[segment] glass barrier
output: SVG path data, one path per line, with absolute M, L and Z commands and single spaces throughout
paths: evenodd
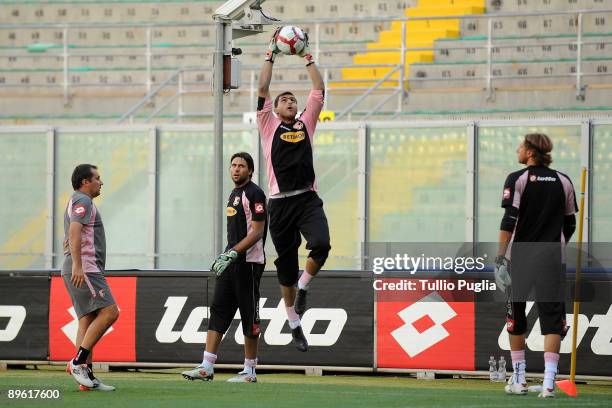
M 592 195 L 591 199 L 592 211 L 592 242 L 612 242 L 612 186 L 610 183 L 610 176 L 612 173 L 612 125 L 594 125 L 592 163 Z M 594 257 L 607 266 L 612 265 L 612 255 L 607 251 L 601 251 L 606 247 L 595 245 L 592 247 Z M 578 188 L 579 182 L 575 182 Z
M 99 197 L 95 198 L 94 202 L 101 213 L 106 235 L 106 269 L 141 269 L 150 264 L 149 242 L 154 227 L 150 221 L 150 214 L 155 202 L 151 202 L 151 186 L 149 182 L 148 171 L 150 156 L 150 139 L 148 131 L 88 132 L 61 131 L 57 134 L 56 147 L 56 184 L 55 265 L 60 269 L 63 261 L 64 213 L 69 199 L 72 193 L 71 176 L 74 169 L 78 164 L 86 163 L 98 166 L 99 173 L 104 184 Z
M 0 269 L 17 269 L 44 268 L 46 221 L 48 216 L 46 176 L 47 168 L 47 137 L 45 133 L 23 132 L 6 133 L 2 132 L 0 137 L 0 205 Z
M 414 128 L 372 129 L 370 148 L 371 157 L 369 201 L 370 205 L 370 219 L 369 228 L 371 241 L 399 242 L 459 242 L 465 239 L 467 140 L 467 127 L 449 128 Z
M 212 222 L 213 203 L 211 195 L 213 188 L 213 134 L 209 131 L 164 131 L 160 132 L 159 149 L 159 209 L 158 250 L 159 254 L 158 267 L 164 269 L 204 269 L 209 267 L 213 257 L 213 226 Z

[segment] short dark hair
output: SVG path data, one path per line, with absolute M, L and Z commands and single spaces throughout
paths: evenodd
M 294 97 L 295 99 L 295 95 L 291 92 L 289 91 L 285 91 L 276 96 L 276 97 L 274 101 L 274 108 L 276 108 L 278 104 L 279 99 L 283 96 L 288 95 L 290 95 Z
M 81 164 L 76 166 L 72 174 L 71 178 L 71 182 L 74 190 L 78 190 L 82 186 L 83 180 L 91 180 L 93 176 L 92 169 L 97 169 L 97 166 L 89 164 Z
M 238 152 L 233 154 L 230 160 L 230 164 L 232 163 L 235 158 L 241 158 L 246 161 L 248 169 L 252 172 L 250 178 L 254 172 L 254 161 L 252 157 L 249 153 L 245 152 Z

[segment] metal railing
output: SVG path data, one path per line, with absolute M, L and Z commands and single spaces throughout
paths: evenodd
M 368 117 L 380 110 L 394 97 L 398 97 L 396 108 L 391 110 L 395 116 L 401 114 L 408 94 L 405 58 L 408 52 L 417 51 L 484 49 L 486 53 L 486 74 L 453 78 L 411 76 L 410 82 L 470 80 L 481 84 L 489 99 L 494 99 L 495 81 L 531 78 L 575 78 L 576 97 L 584 101 L 585 93 L 584 78 L 588 76 L 611 76 L 612 72 L 584 72 L 584 46 L 600 44 L 612 44 L 612 41 L 584 41 L 584 16 L 588 14 L 612 14 L 612 9 L 548 12 L 488 14 L 453 16 L 394 18 L 389 17 L 292 20 L 283 24 L 309 25 L 314 31 L 311 40 L 315 57 L 323 70 L 330 97 L 345 92 L 363 92 L 357 99 L 344 108 L 334 107 L 340 112 L 337 117 L 349 117 L 352 110 L 367 97 L 373 94 L 382 94 L 382 99 L 370 113 Z M 155 63 L 156 58 L 167 56 L 212 56 L 213 45 L 195 47 L 199 51 L 165 53 L 158 51 L 152 37 L 152 31 L 161 27 L 213 27 L 213 22 L 204 22 L 140 24 L 46 24 L 0 25 L 1 30 L 61 29 L 63 34 L 60 53 L 50 49 L 48 55 L 9 51 L 0 53 L 0 59 L 39 58 L 62 59 L 62 83 L 50 83 L 2 84 L 5 88 L 61 87 L 66 105 L 70 102 L 72 90 L 81 87 L 121 87 L 142 88 L 146 96 L 137 104 L 140 109 L 162 90 L 172 86 L 177 88 L 175 93 L 150 119 L 177 101 L 177 117 L 200 116 L 207 113 L 186 113 L 182 111 L 182 97 L 187 94 L 206 92 L 208 85 L 205 81 L 189 81 L 184 77 L 186 72 L 209 72 L 212 66 L 196 67 L 173 67 L 171 75 L 156 85 L 152 78 L 154 72 L 160 69 Z M 517 47 L 495 37 L 494 21 L 529 17 L 574 16 L 576 23 L 576 32 L 567 32 L 573 36 L 566 41 L 541 41 L 536 45 L 525 45 L 525 47 L 568 46 L 576 49 L 576 68 L 574 72 L 545 75 L 495 75 L 494 50 Z M 408 47 L 406 42 L 407 22 L 431 20 L 483 20 L 487 22 L 486 40 L 480 45 L 463 45 L 420 47 Z M 339 48 L 321 42 L 321 27 L 325 25 L 382 23 L 387 24 L 400 21 L 402 26 L 401 47 L 368 49 L 358 46 Z M 107 82 L 94 84 L 74 83 L 69 76 L 73 72 L 72 59 L 85 56 L 105 57 L 136 56 L 144 58 L 144 66 L 131 66 L 129 70 L 145 70 L 144 82 Z M 130 54 L 117 53 L 116 47 L 100 48 L 98 53 L 80 52 L 70 46 L 71 34 L 78 29 L 99 29 L 137 28 L 145 30 L 145 44 L 133 48 Z M 369 53 L 388 52 L 399 52 L 400 64 L 329 64 L 324 57 L 326 53 L 349 55 L 365 51 Z M 331 72 L 351 67 L 387 68 L 398 77 L 388 74 L 381 80 L 369 78 L 351 80 L 332 78 Z M 255 78 L 260 66 L 245 65 L 243 69 L 250 82 L 249 91 L 253 108 L 256 85 Z M 282 81 L 306 89 L 310 86 L 308 80 Z M 261 54 L 263 43 L 254 50 L 249 50 L 250 46 L 244 46 L 246 55 Z M 303 69 L 301 65 L 281 67 L 284 71 Z M 119 67 L 103 67 L 100 72 L 108 73 Z M 205 88 L 187 90 L 188 86 L 202 86 L 204 82 Z M 121 119 L 134 116 L 131 108 Z M 366 87 L 363 83 L 372 84 Z

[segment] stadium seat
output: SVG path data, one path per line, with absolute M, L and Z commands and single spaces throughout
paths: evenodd
M 576 72 L 576 62 L 572 60 L 521 60 L 495 61 L 492 71 L 496 86 L 524 85 L 529 86 L 536 84 L 544 86 L 548 85 L 575 84 L 575 78 L 571 76 L 563 77 L 554 77 L 555 74 L 572 74 Z M 463 87 L 482 86 L 483 79 L 486 75 L 487 64 L 483 61 L 459 61 L 444 63 L 414 63 L 410 72 L 410 89 L 421 89 L 425 87 L 433 88 L 450 86 L 442 79 L 453 79 L 453 87 Z M 582 61 L 582 73 L 612 72 L 612 59 L 588 57 Z M 601 82 L 601 80 L 594 76 L 585 75 L 584 80 L 585 84 Z M 505 78 L 495 79 L 495 76 L 515 76 L 512 78 Z M 529 77 L 539 75 L 544 77 Z
M 571 34 L 563 36 L 545 36 L 523 37 L 512 36 L 496 38 L 495 42 L 496 46 L 492 50 L 493 60 L 517 60 L 551 58 L 564 59 L 577 57 L 577 48 L 566 43 L 577 38 Z M 475 36 L 456 39 L 444 39 L 436 42 L 435 61 L 440 63 L 466 61 L 470 60 L 477 61 L 483 61 L 487 59 L 486 48 L 486 36 Z M 584 40 L 592 43 L 583 45 L 582 52 L 583 58 L 600 57 L 607 48 L 612 49 L 612 45 L 605 42 L 612 42 L 612 34 L 585 33 Z M 462 49 L 452 47 L 467 47 Z
M 443 20 L 428 20 L 409 22 L 406 28 L 406 37 L 405 42 L 407 47 L 426 47 L 433 46 L 434 41 L 441 38 L 455 38 L 459 36 L 458 21 L 452 19 L 447 21 Z M 450 2 L 434 6 L 426 2 L 419 2 L 417 7 L 408 8 L 403 12 L 406 17 L 450 16 L 470 14 L 480 14 L 484 12 L 484 7 L 481 0 L 480 5 L 474 5 L 466 3 L 456 3 Z M 396 22 L 391 25 L 391 30 L 381 32 L 377 42 L 367 47 L 372 50 L 379 48 L 396 48 L 401 47 L 402 39 L 402 24 Z M 349 67 L 342 70 L 343 79 L 358 80 L 366 79 L 378 80 L 382 78 L 389 72 L 390 68 L 374 68 L 366 69 L 355 67 Z M 389 51 L 382 54 L 371 51 L 365 54 L 355 55 L 354 64 L 391 63 L 399 63 L 400 53 L 396 51 L 397 57 L 391 57 Z M 408 64 L 425 60 L 430 60 L 433 56 L 430 51 L 411 51 L 406 60 Z M 394 76 L 394 80 L 399 78 L 399 74 Z M 364 82 L 365 86 L 374 82 Z M 390 81 L 389 85 L 394 85 Z

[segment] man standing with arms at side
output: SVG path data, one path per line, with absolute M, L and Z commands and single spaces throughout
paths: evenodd
M 74 169 L 71 180 L 74 191 L 67 205 L 64 215 L 64 230 L 65 234 L 63 245 L 65 258 L 61 273 L 78 318 L 77 353 L 74 359 L 67 364 L 67 370 L 81 386 L 81 390 L 113 391 L 114 387 L 103 384 L 93 375 L 92 364 L 93 348 L 104 334 L 118 318 L 119 311 L 104 275 L 106 255 L 106 245 L 105 234 L 101 216 L 92 200 L 99 195 L 103 184 L 96 166 L 89 164 L 81 164 Z
M 235 187 L 229 197 L 226 210 L 227 220 L 227 236 L 228 242 L 225 252 L 217 257 L 211 269 L 217 276 L 212 303 L 206 342 L 206 346 L 201 365 L 181 374 L 185 379 L 211 381 L 214 377 L 214 364 L 217 358 L 217 351 L 223 336 L 231 324 L 237 309 L 240 311 L 244 341 L 245 358 L 243 371 L 237 376 L 229 379 L 228 382 L 257 382 L 256 372 L 258 345 L 260 332 L 259 301 L 260 297 L 259 290 L 260 281 L 265 265 L 265 255 L 264 250 L 266 231 L 266 198 L 264 192 L 251 180 L 254 170 L 253 158 L 247 153 L 241 152 L 232 155 L 230 173 Z
M 324 81 L 309 51 L 307 36 L 304 49 L 298 55 L 304 58 L 307 72 L 312 82 L 312 88 L 301 116 L 296 119 L 298 108 L 297 101 L 292 92 L 286 91 L 281 93 L 272 101 L 269 90 L 275 57 L 279 52 L 276 43 L 277 30 L 272 37 L 259 80 L 258 93 L 257 121 L 267 168 L 269 193 L 270 232 L 278 257 L 275 262 L 280 285 L 294 342 L 298 350 L 307 352 L 308 344 L 301 327 L 300 317 L 306 310 L 306 297 L 310 282 L 324 264 L 331 248 L 328 223 L 323 208 L 323 203 L 316 192 L 316 183 L 313 162 L 314 134 L 324 99 Z M 310 250 L 303 273 L 299 276 L 298 250 L 301 243 L 301 234 L 307 240 L 306 248 Z
M 505 210 L 500 229 L 499 248 L 495 270 L 496 284 L 507 293 L 507 328 L 510 343 L 513 373 L 505 388 L 507 394 L 524 395 L 528 392 L 526 381 L 525 336 L 527 330 L 526 301 L 532 289 L 535 289 L 535 298 L 540 320 L 541 332 L 544 336 L 544 359 L 545 367 L 543 387 L 539 397 L 549 398 L 554 396 L 554 384 L 558 365 L 561 340 L 567 332 L 564 298 L 565 282 L 564 248 L 575 230 L 577 208 L 574 188 L 568 176 L 549 167 L 552 161 L 550 153 L 554 147 L 547 135 L 537 134 L 527 134 L 517 151 L 519 163 L 524 164 L 526 168 L 510 174 L 507 178 L 503 189 L 502 206 Z M 510 275 L 508 273 L 508 251 L 511 255 Z

